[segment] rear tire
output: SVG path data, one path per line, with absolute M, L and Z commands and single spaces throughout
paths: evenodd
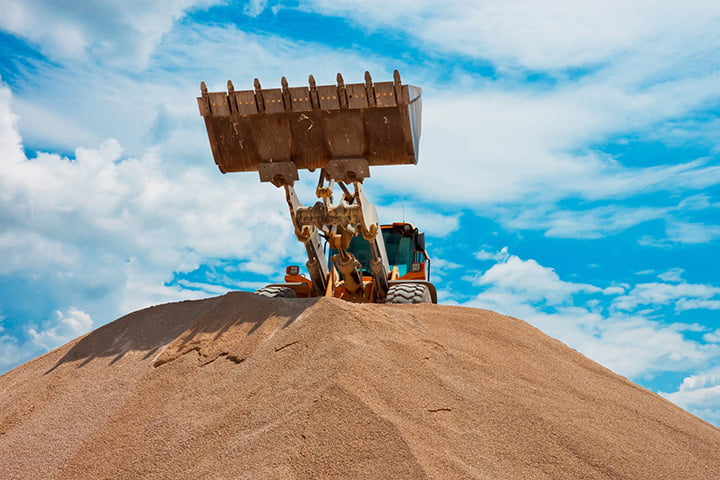
M 259 295 L 271 298 L 297 298 L 297 294 L 292 288 L 280 286 L 267 286 L 257 290 L 255 293 Z
M 404 283 L 391 285 L 386 296 L 385 303 L 394 304 L 407 304 L 432 303 L 431 293 L 426 285 L 418 283 Z

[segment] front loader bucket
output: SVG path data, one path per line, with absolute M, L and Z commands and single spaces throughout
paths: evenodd
M 202 96 L 198 98 L 200 112 L 204 119 L 215 162 L 222 172 L 260 171 L 278 162 L 292 162 L 297 169 L 327 168 L 332 160 L 363 159 L 370 165 L 416 164 L 421 123 L 421 89 L 410 85 L 401 85 L 399 74 L 395 70 L 394 81 L 373 83 L 368 72 L 363 83 L 345 85 L 339 73 L 337 85 L 317 86 L 311 75 L 308 87 L 289 88 L 283 76 L 281 89 L 262 89 L 256 78 L 254 90 L 235 91 L 229 80 L 227 92 L 208 92 L 203 81 L 201 85 Z

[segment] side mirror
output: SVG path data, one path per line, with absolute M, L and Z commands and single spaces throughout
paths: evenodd
M 424 232 L 417 232 L 415 236 L 415 250 L 421 252 L 425 251 L 425 236 Z

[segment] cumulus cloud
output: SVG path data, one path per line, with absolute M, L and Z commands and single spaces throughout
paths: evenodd
M 324 45 L 290 41 L 282 38 L 245 32 L 232 25 L 200 25 L 189 22 L 177 25 L 165 34 L 165 40 L 155 49 L 146 69 L 138 74 L 130 74 L 126 69 L 84 61 L 59 64 L 29 59 L 33 74 L 14 87 L 12 109 L 20 116 L 19 128 L 26 143 L 61 152 L 72 152 L 76 147 L 97 145 L 110 137 L 117 138 L 130 155 L 137 156 L 147 153 L 149 145 L 164 156 L 182 162 L 211 162 L 208 142 L 195 98 L 200 95 L 199 84 L 204 80 L 211 91 L 225 90 L 227 80 L 232 79 L 237 90 L 253 88 L 253 77 L 258 77 L 266 88 L 279 88 L 281 76 L 286 76 L 293 85 L 306 84 L 309 73 L 314 75 L 319 84 L 334 83 L 337 72 L 343 72 L 347 82 L 361 82 L 364 70 L 369 70 L 380 77 L 391 78 L 392 70 L 388 71 L 380 57 L 335 49 Z
M 15 279 L 44 292 L 43 301 L 78 306 L 99 325 L 127 312 L 158 302 L 197 298 L 222 291 L 192 280 L 175 281 L 176 274 L 192 272 L 201 265 L 222 257 L 227 269 L 237 268 L 234 276 L 253 275 L 253 281 L 227 280 L 224 285 L 236 288 L 255 288 L 266 277 L 276 277 L 286 259 L 302 257 L 303 250 L 293 234 L 282 192 L 268 184 L 259 184 L 256 174 L 222 176 L 214 165 L 203 125 L 195 100 L 200 80 L 206 80 L 211 89 L 224 89 L 228 78 L 251 89 L 253 76 L 259 75 L 266 86 L 278 85 L 282 75 L 303 83 L 312 72 L 321 83 L 331 83 L 338 70 L 345 72 L 347 81 L 361 81 L 364 68 L 381 72 L 374 58 L 324 47 L 302 48 L 286 40 L 248 34 L 233 27 L 185 25 L 166 33 L 168 43 L 154 51 L 154 59 L 141 76 L 129 75 L 121 66 L 90 63 L 79 57 L 65 58 L 60 64 L 32 61 L 35 74 L 17 87 L 16 95 L 0 83 L 0 226 L 1 277 Z M 408 202 L 408 214 L 428 221 L 428 229 L 439 232 L 458 222 L 455 215 L 444 216 Z M 66 155 L 42 152 L 26 157 L 22 139 L 33 145 L 55 146 Z M 305 188 L 306 175 L 298 187 L 307 203 L 314 201 L 313 188 Z M 253 71 L 228 69 L 228 65 L 247 65 L 247 58 L 256 59 Z M 19 321 L 39 323 L 40 318 L 24 318 Z M 392 216 L 398 205 L 389 205 Z
M 269 184 L 260 184 L 255 177 L 221 175 L 212 164 L 182 167 L 151 152 L 137 158 L 125 156 L 118 140 L 108 139 L 95 148 L 77 148 L 73 157 L 41 153 L 31 160 L 25 157 L 15 125 L 16 119 L 8 105 L 11 96 L 4 87 L 0 92 L 1 103 L 0 143 L 5 153 L 0 159 L 0 255 L 7 260 L 0 265 L 0 275 L 21 279 L 42 288 L 49 295 L 62 296 L 65 303 L 79 306 L 101 324 L 131 310 L 159 302 L 198 297 L 203 293 L 166 285 L 176 272 L 189 272 L 211 259 L 220 258 L 242 262 L 246 271 L 269 273 L 277 270 L 289 251 L 298 246 L 292 234 L 282 194 Z M 37 341 L 50 341 L 49 337 L 38 332 Z
M 56 60 L 81 59 L 88 57 L 100 62 L 141 68 L 145 67 L 155 47 L 178 19 L 188 10 L 194 7 L 208 6 L 219 1 L 207 0 L 163 0 L 150 3 L 136 0 L 119 2 L 108 0 L 95 0 L 91 8 L 83 2 L 51 2 L 35 0 L 6 0 L 3 7 L 3 14 L 0 18 L 0 29 L 27 39 L 40 46 L 45 54 Z
M 603 65 L 612 57 L 625 57 L 647 46 L 645 55 L 682 57 L 688 48 L 697 49 L 697 43 L 704 45 L 710 53 L 720 40 L 712 33 L 720 15 L 720 7 L 702 0 L 691 0 L 680 5 L 670 0 L 625 2 L 621 0 L 577 2 L 571 0 L 549 1 L 516 0 L 468 2 L 460 0 L 443 1 L 431 0 L 386 2 L 358 0 L 311 0 L 298 7 L 328 14 L 344 16 L 369 29 L 387 28 L 398 29 L 439 50 L 489 59 L 509 69 L 518 66 L 534 69 L 550 70 L 570 67 Z
M 71 307 L 64 312 L 59 310 L 54 311 L 50 318 L 42 322 L 40 326 L 25 328 L 24 333 L 26 338 L 22 338 L 9 334 L 3 334 L 2 322 L 11 320 L 0 314 L 0 372 L 4 372 L 49 350 L 62 345 L 90 331 L 94 326 L 90 315 L 77 308 Z
M 626 295 L 617 297 L 613 302 L 613 307 L 620 310 L 631 311 L 641 306 L 658 306 L 674 304 L 677 311 L 696 309 L 720 309 L 720 287 L 702 284 L 693 284 L 684 282 L 678 283 L 668 283 L 652 282 L 635 285 Z
M 541 302 L 551 305 L 557 305 L 565 302 L 568 298 L 577 293 L 600 293 L 601 289 L 592 285 L 562 281 L 556 272 L 551 268 L 545 267 L 533 260 L 523 260 L 516 256 L 510 255 L 483 273 L 472 282 L 476 285 L 486 287 L 483 296 L 495 296 L 499 295 L 515 297 L 525 302 Z
M 72 307 L 65 312 L 55 311 L 53 320 L 42 327 L 37 329 L 33 328 L 29 329 L 28 332 L 33 342 L 44 349 L 52 349 L 64 344 L 77 337 L 90 331 L 93 326 L 92 318 L 86 313 L 76 308 Z
M 629 308 L 623 312 L 615 310 L 616 303 L 630 286 L 622 285 L 596 286 L 562 280 L 556 272 L 532 259 L 524 260 L 503 250 L 494 257 L 487 252 L 481 252 L 480 257 L 484 260 L 496 260 L 495 264 L 479 275 L 468 279 L 482 289 L 479 293 L 464 304 L 484 308 L 515 316 L 529 322 L 542 330 L 619 373 L 634 378 L 651 378 L 661 372 L 674 371 L 681 372 L 706 365 L 716 360 L 720 350 L 717 345 L 703 345 L 685 337 L 684 331 L 695 330 L 697 326 L 679 323 L 665 324 Z M 656 300 L 667 299 L 673 295 L 662 289 L 654 294 Z M 640 288 L 651 296 L 653 289 L 649 286 Z
M 705 372 L 689 376 L 685 378 L 677 391 L 665 393 L 661 392 L 664 397 L 706 420 L 715 424 L 720 424 L 720 369 L 716 368 Z
M 667 198 L 650 206 L 642 200 L 630 207 L 616 202 L 654 192 L 691 193 L 720 183 L 720 168 L 707 159 L 690 157 L 665 163 L 661 156 L 633 168 L 596 147 L 620 136 L 682 145 L 690 133 L 706 132 L 703 142 L 717 145 L 714 129 L 699 127 L 713 122 L 700 113 L 718 104 L 716 56 L 713 52 L 720 46 L 713 20 L 720 18 L 720 8 L 698 0 L 680 7 L 673 1 L 607 2 L 446 2 L 371 2 L 315 0 L 296 7 L 322 14 L 338 14 L 367 29 L 401 29 L 423 49 L 435 49 L 485 60 L 495 69 L 491 78 L 467 72 L 441 76 L 415 67 L 409 77 L 426 88 L 421 168 L 416 172 L 389 172 L 379 179 L 389 188 L 428 201 L 470 205 L 508 227 L 542 229 L 548 236 L 566 238 L 596 238 L 614 234 L 651 220 L 663 219 L 667 224 L 667 235 L 673 243 L 701 243 L 718 239 L 717 226 L 680 220 L 680 213 L 691 206 L 667 204 Z M 548 71 L 552 81 L 518 83 L 518 70 Z M 558 210 L 557 203 L 571 197 L 587 201 L 581 208 Z M 559 72 L 567 68 L 578 70 L 569 74 Z M 614 200 L 610 205 L 590 202 Z M 658 138 L 658 130 L 668 133 Z
M 3 372 L 18 365 L 19 364 L 32 358 L 39 353 L 35 349 L 31 348 L 19 342 L 18 339 L 10 335 L 0 335 L 0 371 Z
M 648 192 L 696 190 L 720 183 L 720 167 L 692 158 L 680 163 L 629 168 L 603 152 L 586 148 L 614 135 L 653 130 L 657 125 L 717 101 L 717 74 L 702 72 L 697 77 L 648 83 L 620 71 L 564 80 L 550 88 L 518 87 L 515 79 L 501 75 L 495 80 L 473 78 L 465 84 L 441 85 L 426 71 L 408 67 L 425 89 L 424 129 L 420 169 L 388 169 L 375 171 L 373 183 L 420 205 L 440 201 L 456 206 L 470 205 L 509 228 L 541 229 L 554 238 L 600 238 L 676 211 L 671 205 L 661 207 L 604 205 L 558 211 L 557 202 L 576 196 L 590 201 L 627 198 Z M 361 81 L 362 71 L 369 68 L 377 79 L 389 77 L 392 67 L 385 58 L 266 35 L 249 34 L 231 26 L 182 24 L 163 28 L 165 41 L 155 47 L 142 79 L 128 77 L 126 70 L 85 64 L 37 65 L 39 75 L 14 98 L 15 110 L 21 114 L 20 128 L 26 141 L 72 152 L 77 145 L 98 145 L 109 137 L 116 137 L 131 156 L 144 155 L 150 142 L 161 156 L 185 162 L 207 157 L 207 144 L 194 101 L 199 80 L 206 80 L 211 89 L 224 89 L 226 79 L 232 78 L 237 88 L 250 88 L 253 77 L 259 75 L 265 86 L 276 85 L 283 74 L 294 84 L 304 83 L 308 73 L 314 73 L 320 83 L 332 82 L 337 71 L 345 72 L 347 81 Z M 463 23 L 463 17 L 442 18 L 446 10 L 431 2 L 391 7 L 368 1 L 367 8 L 385 15 L 434 13 L 421 21 Z M 668 236 L 686 242 L 718 237 L 713 229 L 676 228 L 669 221 Z M 349 3 L 321 5 L 323 12 L 335 12 L 355 18 Z M 568 18 L 588 18 L 586 10 L 566 5 Z M 458 11 L 502 8 L 488 4 L 457 5 Z M 556 21 L 545 16 L 549 8 L 527 7 L 545 19 L 544 28 Z M 266 6 L 266 2 L 250 2 L 248 14 L 257 14 Z M 253 58 L 253 70 L 238 70 L 231 65 L 244 65 Z M 173 4 L 176 12 L 189 7 L 190 2 Z M 528 215 L 528 203 L 540 214 Z M 72 120 L 65 117 L 69 108 L 75 113 Z M 423 217 L 434 226 L 436 217 Z M 515 21 L 502 15 L 502 23 Z M 195 82 L 181 84 L 191 77 Z
M 631 98 L 649 96 L 642 91 L 629 91 L 615 99 L 610 86 L 600 81 L 581 88 L 570 86 L 535 93 L 502 88 L 502 80 L 493 87 L 476 86 L 472 91 L 450 88 L 448 92 L 425 92 L 424 121 L 419 169 L 381 171 L 375 180 L 398 193 L 424 201 L 468 206 L 484 216 L 493 218 L 507 228 L 542 230 L 550 237 L 571 238 L 598 238 L 620 232 L 649 221 L 660 220 L 667 224 L 667 235 L 675 242 L 706 242 L 717 238 L 714 226 L 681 222 L 680 218 L 706 211 L 712 204 L 672 199 L 680 194 L 692 200 L 699 191 L 720 183 L 720 168 L 704 159 L 691 158 L 680 162 L 642 166 L 626 166 L 613 157 L 586 145 L 599 144 L 616 135 L 645 129 L 678 115 L 685 115 L 714 98 L 716 89 L 707 90 L 695 100 L 661 88 L 648 95 L 655 98 L 650 104 L 633 102 Z M 568 199 L 579 199 L 577 206 L 559 209 L 557 204 Z M 627 199 L 638 199 L 629 205 Z

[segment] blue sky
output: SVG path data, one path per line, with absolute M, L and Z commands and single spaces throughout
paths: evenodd
M 0 371 L 4 371 L 124 314 L 151 304 L 210 296 L 234 289 L 251 290 L 278 279 L 286 263 L 303 263 L 303 249 L 294 239 L 281 192 L 250 174 L 223 175 L 215 168 L 195 101 L 201 80 L 220 91 L 231 78 L 237 89 L 250 88 L 255 76 L 268 88 L 286 76 L 292 84 L 303 84 L 311 72 L 321 84 L 333 83 L 338 71 L 350 82 L 360 82 L 368 69 L 376 80 L 389 79 L 396 67 L 405 81 L 423 88 L 423 133 L 418 167 L 377 167 L 367 187 L 385 223 L 405 217 L 426 231 L 441 303 L 486 308 L 522 318 L 602 364 L 673 401 L 710 422 L 720 426 L 720 164 L 720 57 L 720 3 L 670 0 L 576 2 L 568 0 L 436 1 L 315 0 L 304 2 L 127 1 L 63 2 L 8 0 L 0 21 L 0 254 Z M 313 179 L 306 174 L 298 190 L 311 203 Z

